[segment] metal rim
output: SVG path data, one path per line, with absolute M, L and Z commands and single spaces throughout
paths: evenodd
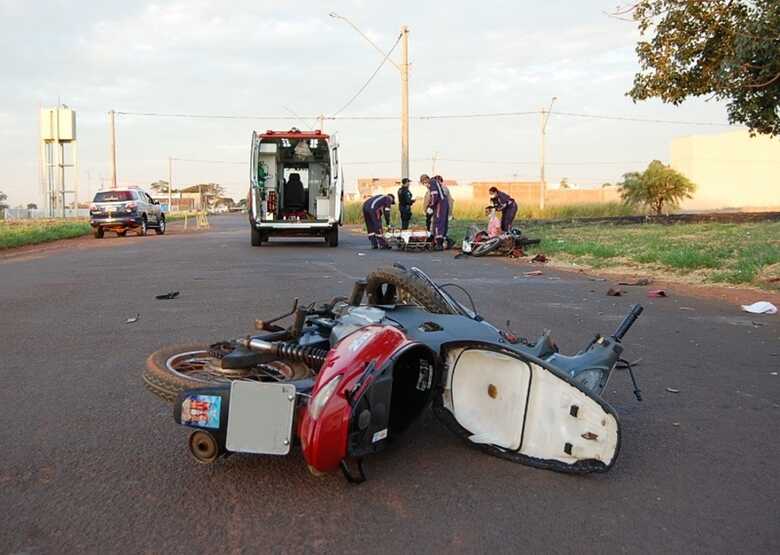
M 165 362 L 166 369 L 173 374 L 185 379 L 208 383 L 213 382 L 225 382 L 233 380 L 244 380 L 282 382 L 306 378 L 312 375 L 312 371 L 303 363 L 276 361 L 256 365 L 252 368 L 226 369 L 221 367 L 221 357 L 214 356 L 209 350 L 196 350 L 185 352 L 177 353 L 169 357 Z
M 159 227 L 160 231 L 164 231 L 166 227 L 166 223 L 164 218 L 160 220 Z

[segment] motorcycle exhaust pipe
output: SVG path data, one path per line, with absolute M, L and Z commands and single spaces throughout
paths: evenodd
M 310 366 L 315 370 L 320 368 L 324 362 L 328 351 L 308 346 L 303 346 L 287 342 L 272 342 L 256 338 L 249 338 L 239 340 L 238 343 L 251 351 L 270 355 L 287 360 L 303 362 Z

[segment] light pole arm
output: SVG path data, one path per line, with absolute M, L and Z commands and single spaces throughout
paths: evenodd
M 388 53 L 384 51 L 354 24 L 347 18 L 338 14 L 334 12 L 330 12 L 329 16 L 336 19 L 341 19 L 349 25 L 358 33 L 375 49 L 384 57 L 386 57 L 388 60 L 397 70 L 402 71 L 401 66 L 395 62 L 390 58 Z

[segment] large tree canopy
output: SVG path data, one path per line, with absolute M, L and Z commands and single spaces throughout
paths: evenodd
M 628 95 L 635 101 L 656 98 L 677 105 L 690 96 L 707 96 L 726 100 L 729 122 L 747 125 L 752 133 L 780 135 L 780 0 L 640 0 L 626 10 L 637 23 L 642 36 L 636 48 L 641 68 Z

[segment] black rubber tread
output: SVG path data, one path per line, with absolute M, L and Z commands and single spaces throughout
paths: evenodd
M 167 223 L 164 217 L 163 218 L 162 216 L 160 221 L 155 229 L 155 231 L 157 235 L 163 235 L 165 232 L 167 227 Z
M 255 247 L 262 246 L 263 239 L 263 235 L 257 228 L 252 225 L 251 230 L 251 245 Z
M 436 291 L 426 282 L 410 272 L 394 267 L 381 267 L 367 276 L 366 292 L 369 304 L 392 304 L 397 301 L 399 295 L 410 299 L 430 312 L 440 314 L 456 314 L 441 298 Z M 384 297 L 381 290 L 383 285 L 389 285 L 394 294 L 396 301 Z
M 98 239 L 102 239 L 104 236 L 104 232 L 102 228 L 98 227 L 96 227 L 94 231 L 94 237 Z
M 127 229 L 124 230 L 115 232 L 119 238 L 120 237 L 125 237 L 127 234 Z
M 167 346 L 153 353 L 147 358 L 143 378 L 145 385 L 150 391 L 162 399 L 172 403 L 176 400 L 179 392 L 189 388 L 209 386 L 209 383 L 203 381 L 184 378 L 169 371 L 166 366 L 166 361 L 172 356 L 179 353 L 195 351 L 208 351 L 210 346 L 204 343 L 195 344 L 179 344 Z
M 470 255 L 477 257 L 484 256 L 496 250 L 500 246 L 502 239 L 499 237 L 494 237 L 480 243 L 472 249 Z
M 146 228 L 142 225 L 139 225 L 136 229 L 136 234 L 139 236 L 144 236 L 147 234 L 148 228 L 148 223 L 147 221 Z M 144 216 L 142 221 L 146 221 L 146 217 Z
M 326 233 L 325 239 L 329 247 L 337 247 L 339 243 L 339 232 L 337 227 L 335 227 Z

